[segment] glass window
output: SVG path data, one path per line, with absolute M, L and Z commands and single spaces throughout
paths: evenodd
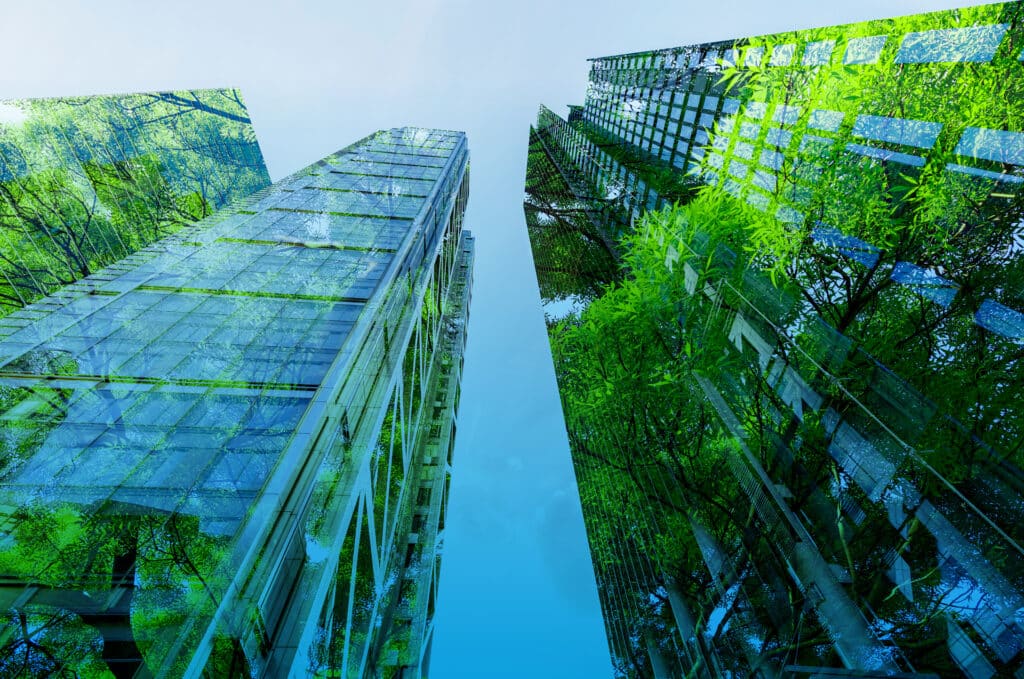
M 734 154 L 740 157 L 748 160 L 752 160 L 754 151 L 754 147 L 749 143 L 737 141 L 734 146 Z
M 860 115 L 855 122 L 853 133 L 856 136 L 903 145 L 910 145 L 922 148 L 932 148 L 942 128 L 942 123 L 880 116 Z
M 770 61 L 770 66 L 787 66 L 791 64 L 796 50 L 796 44 L 774 45 Z
M 907 286 L 919 294 L 946 307 L 951 304 L 958 290 L 956 284 L 939 276 L 931 270 L 922 268 L 906 262 L 897 262 L 894 267 L 891 276 L 892 280 Z
M 760 130 L 760 126 L 751 122 L 744 121 L 741 123 L 739 135 L 748 139 L 755 139 L 758 137 Z
M 753 184 L 772 193 L 776 190 L 776 178 L 773 173 L 765 172 L 764 170 L 756 169 L 754 173 Z
M 783 104 L 776 107 L 773 118 L 777 122 L 785 124 L 795 124 L 799 118 L 801 111 L 800 107 L 787 105 Z
M 924 158 L 911 154 L 902 153 L 858 144 L 847 144 L 846 149 L 852 152 L 869 157 L 885 161 L 890 161 L 917 167 L 923 167 L 925 163 Z
M 820 109 L 812 111 L 808 123 L 809 126 L 816 129 L 834 132 L 838 131 L 846 114 L 840 112 Z
M 748 68 L 756 68 L 761 66 L 764 53 L 764 48 L 760 46 L 750 47 L 746 50 L 744 62 L 744 66 Z
M 1024 165 L 1024 133 L 989 129 L 974 127 L 967 127 L 963 133 L 954 152 L 958 155 L 984 159 L 996 162 L 1020 165 Z
M 745 114 L 746 116 L 757 119 L 763 119 L 767 112 L 767 107 L 765 102 L 755 101 L 751 101 L 746 104 Z
M 840 231 L 823 223 L 819 222 L 817 227 L 811 233 L 812 239 L 824 246 L 837 249 L 840 253 L 868 267 L 873 267 L 879 259 L 879 249 L 855 237 L 842 234 Z
M 986 299 L 982 303 L 975 316 L 976 322 L 982 327 L 1014 340 L 1024 339 L 1024 314 L 991 300 Z
M 1010 24 L 997 24 L 993 25 L 927 31 L 906 34 L 895 59 L 896 63 L 970 62 L 987 62 L 991 60 Z
M 806 46 L 802 62 L 806 66 L 826 65 L 830 62 L 835 43 L 834 39 L 821 41 L 810 43 Z
M 1020 177 L 1003 173 L 995 172 L 967 166 L 952 163 L 948 163 L 946 167 L 949 170 L 1004 182 L 1016 183 L 1020 183 L 1024 182 L 1024 177 Z
M 760 157 L 761 164 L 777 171 L 781 170 L 784 159 L 784 155 L 776 151 L 764 150 Z
M 789 146 L 793 137 L 792 133 L 778 128 L 769 128 L 767 135 L 767 143 L 780 147 L 785 148 Z
M 878 62 L 880 54 L 886 43 L 889 36 L 885 35 L 874 36 L 852 39 L 848 42 L 846 51 L 844 55 L 844 64 L 873 64 Z

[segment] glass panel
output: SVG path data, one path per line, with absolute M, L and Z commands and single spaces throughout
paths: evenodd
M 853 131 L 854 135 L 892 143 L 916 146 L 922 148 L 931 148 L 934 144 L 943 127 L 941 123 L 879 116 L 859 115 L 856 120 Z
M 967 62 L 987 62 L 991 60 L 1009 26 L 1005 24 L 964 28 L 945 29 L 908 33 L 904 38 L 895 59 L 896 63 Z
M 844 55 L 844 64 L 873 64 L 878 62 L 881 53 L 888 39 L 887 35 L 874 36 L 849 39 L 846 51 Z

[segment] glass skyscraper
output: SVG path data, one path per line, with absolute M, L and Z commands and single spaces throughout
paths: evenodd
M 1024 39 L 1017 2 L 594 59 L 584 107 L 573 107 L 566 121 L 543 107 L 531 136 L 526 213 L 609 638 L 619 674 L 631 677 L 755 676 L 836 677 L 1024 676 L 1024 513 L 1021 346 L 1024 337 L 1024 279 L 1021 261 L 1024 167 Z
M 0 601 L 0 676 L 421 676 L 426 673 L 468 306 L 474 241 L 461 227 L 468 189 L 468 147 L 463 133 L 407 128 L 378 132 L 195 223 L 133 248 L 5 317 L 0 344 Z M 124 216 L 126 223 L 155 204 L 149 195 Z M 94 183 L 93 194 L 111 219 L 116 211 Z M 216 170 L 225 178 L 235 166 L 231 160 Z M 176 169 L 194 179 L 187 164 Z
M 271 184 L 242 95 L 235 88 L 8 101 L 0 102 L 0 315 L 11 312 L 126 256 L 234 201 Z

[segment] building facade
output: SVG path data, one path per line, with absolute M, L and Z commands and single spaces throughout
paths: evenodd
M 467 316 L 474 241 L 461 227 L 468 189 L 468 146 L 463 133 L 406 128 L 379 132 L 8 315 L 0 342 L 3 464 L 0 480 L 0 596 L 5 615 L 0 632 L 0 674 L 7 676 L 229 676 L 420 677 L 426 675 Z
M 6 314 L 110 264 L 271 183 L 241 94 L 235 88 L 9 101 L 0 102 L 0 313 Z
M 543 108 L 532 136 L 543 141 L 542 154 L 531 153 L 527 183 L 551 175 L 549 195 L 568 194 L 605 216 L 580 227 L 558 221 L 527 193 L 527 212 L 542 294 L 547 288 L 552 346 L 610 642 L 621 675 L 642 677 L 737 676 L 1024 676 L 1024 578 L 1020 347 L 1024 334 L 1021 239 L 1024 144 L 1021 117 L 1024 59 L 1020 6 L 1009 3 L 595 59 L 584 105 L 563 119 Z M 538 249 L 556 226 L 585 241 L 587 230 L 602 233 L 623 268 L 606 275 L 608 287 L 574 306 L 559 303 L 583 288 L 545 282 L 546 271 L 560 268 Z

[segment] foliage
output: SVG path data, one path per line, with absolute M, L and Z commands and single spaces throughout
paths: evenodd
M 218 603 L 223 585 L 210 578 L 225 553 L 223 542 L 200 532 L 195 517 L 135 515 L 113 511 L 83 514 L 78 507 L 67 503 L 53 506 L 38 504 L 22 507 L 13 516 L 13 529 L 4 537 L 9 546 L 0 552 L 0 568 L 6 577 L 36 588 L 61 591 L 60 607 L 35 604 L 11 609 L 8 624 L 23 630 L 36 624 L 38 630 L 27 636 L 15 634 L 0 651 L 0 662 L 12 662 L 23 655 L 28 666 L 50 663 L 54 670 L 72 676 L 103 676 L 108 670 L 102 652 L 106 644 L 130 645 L 134 649 L 124 660 L 135 658 L 157 668 L 189 618 L 209 615 Z M 104 622 L 96 630 L 97 617 Z
M 977 467 L 1009 460 L 1018 468 L 1021 463 L 1022 414 L 1011 404 L 1021 387 L 1015 371 L 1022 353 L 1013 336 L 1002 336 L 974 321 L 979 310 L 995 301 L 1012 315 L 1021 308 L 1024 270 L 1020 254 L 1020 224 L 1024 218 L 1024 196 L 1010 183 L 949 170 L 951 164 L 971 163 L 990 173 L 1016 173 L 1014 166 L 961 157 L 964 136 L 972 129 L 1018 130 L 1024 117 L 1019 33 L 1011 28 L 991 63 L 898 63 L 895 58 L 904 34 L 973 25 L 1020 24 L 1020 6 L 1010 3 L 754 38 L 737 47 L 744 55 L 761 48 L 767 56 L 776 45 L 836 42 L 827 65 L 782 67 L 745 64 L 725 68 L 722 79 L 749 110 L 754 102 L 763 102 L 766 119 L 791 106 L 802 112 L 785 130 L 804 143 L 781 149 L 785 157 L 770 195 L 752 184 L 753 172 L 743 181 L 722 177 L 715 183 L 756 205 L 768 200 L 763 216 L 753 218 L 736 244 L 779 282 L 786 281 L 825 322 L 934 403 L 935 411 L 953 418 L 948 428 L 925 427 L 923 421 L 905 437 L 925 436 L 922 446 L 945 477 L 955 482 L 977 473 Z M 855 120 L 864 115 L 924 122 L 941 128 L 931 149 L 871 140 L 855 132 Z M 841 56 L 853 39 L 881 35 L 890 36 L 875 64 L 845 65 Z M 741 125 L 754 119 L 739 115 L 730 127 L 720 123 L 712 144 L 725 151 L 725 166 L 739 157 Z M 919 154 L 921 167 L 874 159 L 847 151 L 848 143 L 869 144 L 888 151 Z M 917 286 L 899 284 L 896 270 L 907 263 L 938 281 Z M 833 134 L 811 124 L 813 111 L 832 112 L 844 121 Z M 755 158 L 774 149 L 765 127 L 745 155 Z M 846 249 L 820 236 L 823 229 L 842 233 Z M 952 299 L 942 303 L 927 286 L 948 286 Z M 851 357 L 862 376 L 871 369 L 855 355 Z M 799 219 L 779 218 L 792 208 L 799 211 Z M 965 46 L 949 43 L 942 48 L 954 53 Z M 919 417 L 927 421 L 929 406 L 921 404 Z
M 1021 211 L 1021 197 L 1009 195 L 999 184 L 947 170 L 947 164 L 965 161 L 955 153 L 964 131 L 974 127 L 998 130 L 1018 130 L 1021 118 L 1022 84 L 1017 57 L 1020 45 L 1012 31 L 990 63 L 897 63 L 895 58 L 904 34 L 950 27 L 1018 21 L 1015 2 L 753 38 L 736 44 L 740 54 L 762 49 L 766 55 L 758 65 L 727 63 L 720 79 L 730 94 L 745 105 L 738 115 L 721 120 L 709 145 L 724 151 L 726 162 L 759 157 L 762 152 L 780 150 L 786 161 L 774 173 L 778 179 L 774 190 L 753 186 L 754 172 L 738 180 L 748 201 L 767 196 L 771 215 L 778 206 L 798 209 L 803 218 L 749 233 L 749 250 L 767 258 L 781 274 L 810 245 L 812 230 L 822 222 L 876 247 L 891 250 L 912 239 L 917 257 L 926 265 L 960 251 L 970 234 L 989 219 L 1004 220 L 988 233 L 1006 239 L 1007 227 Z M 914 147 L 913 133 L 905 133 L 906 144 L 879 142 L 854 132 L 856 117 L 865 115 L 938 124 L 941 128 L 933 147 Z M 775 46 L 835 42 L 828 64 L 800 66 L 798 52 L 791 67 L 770 66 L 768 56 Z M 844 63 L 843 54 L 854 39 L 880 35 L 889 37 L 876 63 L 851 65 Z M 923 156 L 921 168 L 894 160 L 883 162 L 847 151 L 847 143 L 869 144 L 885 151 L 909 151 Z M 799 115 L 781 127 L 795 142 L 774 145 L 770 124 L 761 124 L 750 111 L 755 102 L 768 120 L 778 123 L 786 106 Z M 743 120 L 761 126 L 758 135 L 739 156 Z M 833 131 L 812 120 L 816 111 L 838 115 L 843 122 Z M 722 174 L 716 184 L 722 186 L 732 181 Z
M 664 199 L 670 203 L 677 202 L 688 203 L 700 182 L 690 175 L 684 175 L 660 158 L 637 148 L 604 132 L 600 127 L 584 121 L 575 124 L 584 134 L 615 160 L 642 179 Z
M 201 91 L 3 102 L 4 120 L 0 121 L 0 274 L 0 309 L 9 312 L 94 272 L 207 215 L 228 202 L 269 185 L 269 179 L 244 106 L 237 90 L 205 90 Z
M 557 146 L 544 142 L 541 131 L 531 130 L 524 208 L 542 300 L 546 302 L 561 302 L 576 298 L 589 299 L 599 294 L 605 284 L 618 278 L 614 241 L 604 226 L 610 220 L 614 220 L 619 203 L 594 196 L 575 194 L 559 168 L 559 160 L 552 156 Z M 561 165 L 570 166 L 562 158 Z
M 697 235 L 693 224 L 717 226 L 726 237 L 741 230 L 748 209 L 736 201 L 706 197 L 672 215 L 649 217 L 645 229 L 626 239 L 624 265 L 631 275 L 594 302 L 579 317 L 565 320 L 551 332 L 553 353 L 599 582 L 604 596 L 633 602 L 630 624 L 644 628 L 675 628 L 664 590 L 670 583 L 690 599 L 702 600 L 717 581 L 704 567 L 701 546 L 694 537 L 694 526 L 701 526 L 736 555 L 742 537 L 753 527 L 740 490 L 723 470 L 729 456 L 737 454 L 733 439 L 716 425 L 716 416 L 696 386 L 695 375 L 717 378 L 730 367 L 736 368 L 736 358 L 723 353 L 727 344 L 725 336 L 698 332 L 702 323 L 697 299 L 679 296 L 686 283 L 683 267 L 665 267 L 669 246 L 662 232 L 660 242 L 652 225 L 663 219 L 662 228 L 687 240 Z M 646 565 L 640 590 L 619 572 L 632 568 L 628 554 L 642 555 Z M 648 663 L 644 647 L 638 645 L 630 661 L 640 670 Z
M 92 627 L 86 625 L 75 615 L 59 608 L 38 606 L 28 606 L 21 609 L 11 609 L 0 627 L 0 634 L 6 641 L 0 648 L 0 677 L 72 677 L 106 678 L 115 676 L 100 658 L 103 643 L 99 633 Z
M 774 527 L 752 508 L 731 470 L 741 453 L 734 436 L 698 385 L 702 378 L 717 387 L 744 429 L 754 458 L 789 495 L 788 505 L 805 516 L 827 561 L 844 565 L 853 578 L 853 588 L 908 648 L 920 648 L 915 665 L 951 672 L 947 656 L 931 650 L 946 633 L 934 617 L 957 607 L 934 607 L 934 602 L 949 597 L 949 582 L 936 578 L 934 542 L 924 532 L 899 547 L 920 578 L 917 604 L 904 600 L 881 574 L 895 539 L 886 519 L 826 450 L 831 442 L 815 412 L 794 419 L 789 405 L 767 379 L 757 357 L 737 351 L 728 332 L 737 310 L 753 318 L 759 308 L 771 316 L 774 303 L 793 310 L 801 289 L 791 284 L 785 291 L 753 282 L 751 269 L 728 248 L 746 244 L 749 232 L 771 222 L 763 214 L 723 192 L 710 189 L 686 206 L 652 216 L 622 244 L 628 277 L 590 305 L 580 316 L 566 319 L 551 331 L 552 347 L 598 578 L 605 596 L 632 601 L 630 623 L 641 629 L 672 629 L 675 624 L 662 590 L 675 586 L 696 610 L 709 611 L 733 582 L 741 585 L 725 615 L 735 619 L 728 627 L 713 615 L 700 621 L 733 671 L 748 672 L 759 662 L 819 661 L 831 652 L 828 630 L 803 609 L 804 592 L 787 575 L 784 544 L 773 542 Z M 962 402 L 964 373 L 956 365 L 907 349 L 926 342 L 930 327 L 910 324 L 934 303 L 904 298 L 870 303 L 871 317 L 847 327 L 864 345 L 870 341 L 881 364 L 900 366 L 900 373 L 950 385 L 934 394 L 942 404 Z M 901 412 L 889 413 L 877 399 L 879 386 L 866 354 L 856 354 L 848 364 L 832 363 L 843 389 L 824 388 L 832 408 L 857 422 L 857 408 L 867 403 L 885 420 L 900 423 Z M 976 444 L 952 436 L 949 427 L 915 431 L 930 438 L 928 462 L 965 491 L 994 470 L 991 463 L 972 467 L 963 456 L 981 454 Z M 823 351 L 811 324 L 788 317 L 793 342 L 808 351 Z M 941 482 L 909 459 L 901 471 L 926 492 Z M 647 565 L 641 588 L 618 573 L 640 554 Z M 787 269 L 802 272 L 825 261 L 806 256 Z M 962 352 L 963 360 L 989 362 L 988 350 Z M 853 500 L 867 523 L 851 523 L 847 508 Z M 990 395 L 965 392 L 969 399 L 1012 398 L 998 389 Z M 631 661 L 640 669 L 649 661 L 639 644 Z M 802 374 L 808 366 L 795 352 L 787 361 Z M 843 316 L 843 308 L 822 309 L 821 318 Z M 992 405 L 981 411 L 1008 413 L 1008 405 Z M 758 647 L 749 649 L 746 634 L 759 634 Z M 686 278 L 694 269 L 701 274 L 696 286 Z M 773 621 L 767 628 L 757 624 L 758 615 Z M 998 546 L 986 540 L 988 553 L 999 554 Z M 716 577 L 713 562 L 728 564 Z M 908 325 L 891 328 L 902 317 Z
M 777 675 L 785 665 L 850 666 L 851 641 L 904 670 L 959 674 L 947 621 L 955 621 L 990 660 L 1001 662 L 995 636 L 1022 637 L 1019 627 L 994 621 L 1000 607 L 1019 607 L 1023 440 L 1019 369 L 1024 325 L 1024 275 L 1020 258 L 1024 200 L 1021 192 L 1021 5 L 1009 3 L 598 60 L 590 80 L 602 116 L 680 116 L 680 91 L 717 121 L 702 153 L 705 189 L 680 195 L 681 207 L 651 216 L 614 249 L 626 278 L 551 329 L 552 346 L 603 603 L 623 675 L 655 675 L 658 653 L 696 675 Z M 587 123 L 576 126 L 663 196 L 672 189 L 663 164 Z M 1002 36 L 993 58 L 959 58 L 976 48 L 967 30 L 978 25 Z M 874 58 L 843 59 L 861 37 L 882 48 Z M 928 43 L 926 58 L 896 58 L 916 42 Z

